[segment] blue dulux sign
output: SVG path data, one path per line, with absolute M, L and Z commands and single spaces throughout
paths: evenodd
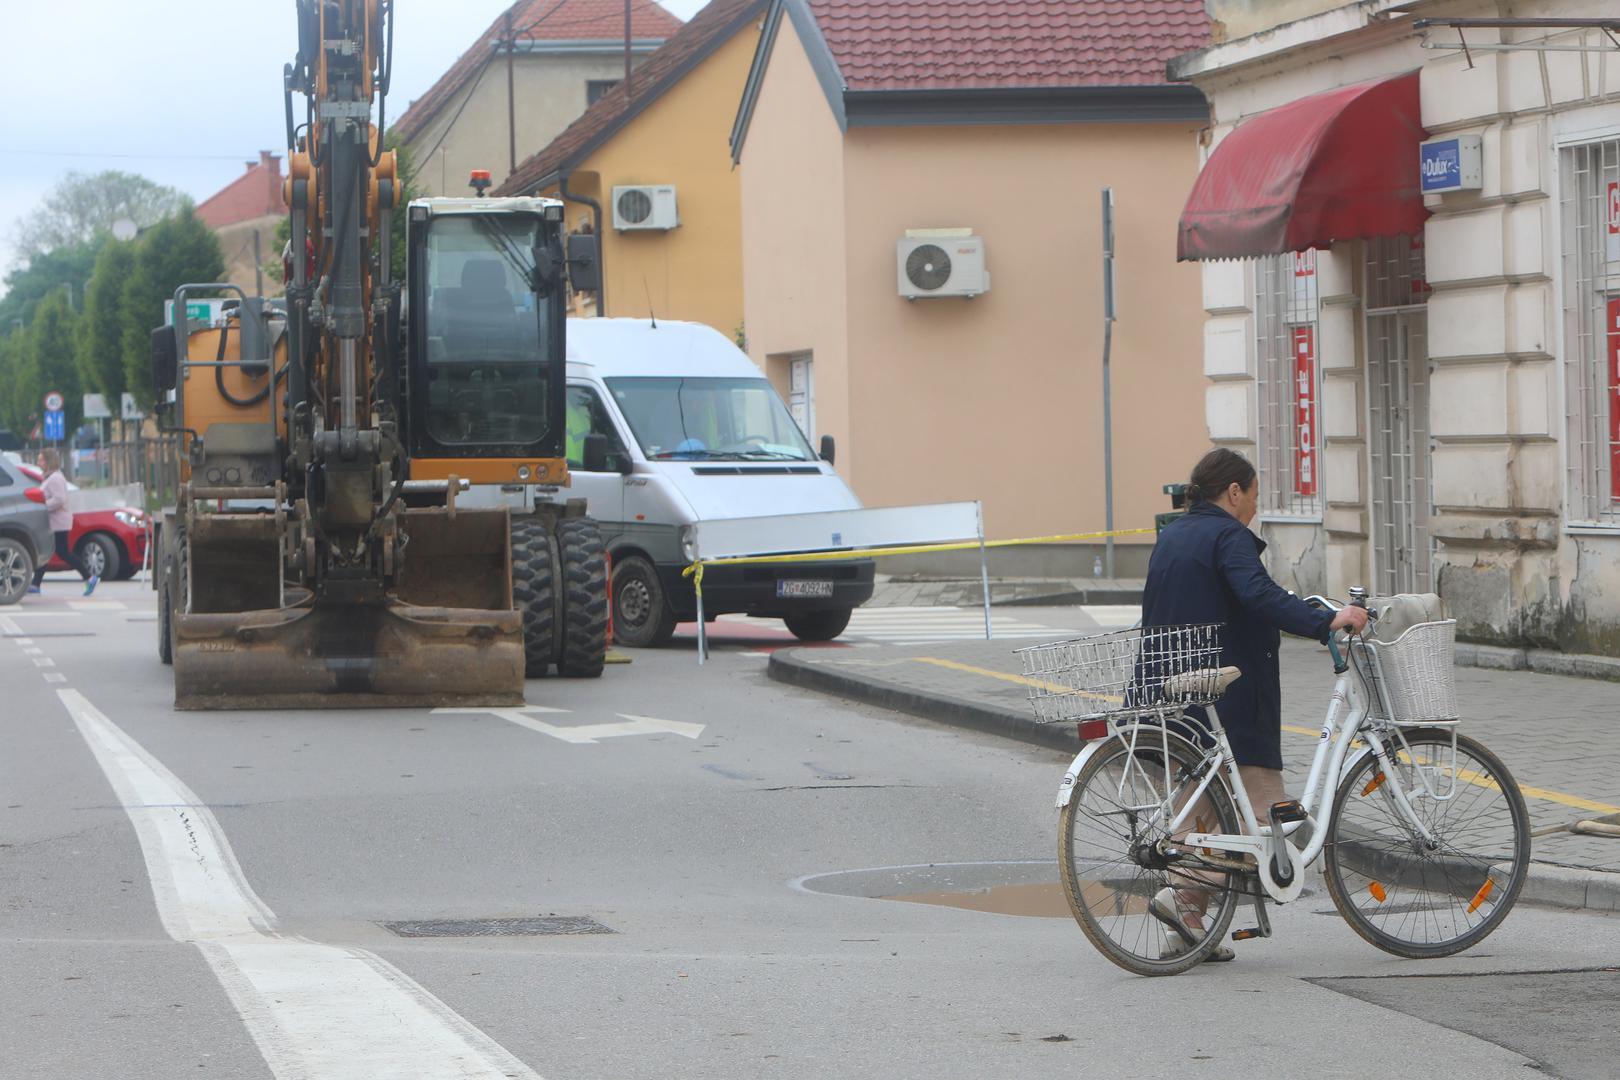
M 1475 134 L 1434 140 L 1420 144 L 1421 191 L 1426 194 L 1479 189 L 1482 185 L 1481 138 Z

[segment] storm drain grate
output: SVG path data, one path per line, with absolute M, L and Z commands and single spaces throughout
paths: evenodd
M 545 916 L 545 917 L 448 920 L 397 921 L 383 923 L 384 928 L 401 937 L 541 936 L 548 935 L 610 934 L 617 932 L 588 916 Z

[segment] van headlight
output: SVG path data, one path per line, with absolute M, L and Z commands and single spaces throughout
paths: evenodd
M 681 551 L 684 559 L 689 565 L 697 560 L 697 551 L 692 526 L 683 526 L 680 535 Z

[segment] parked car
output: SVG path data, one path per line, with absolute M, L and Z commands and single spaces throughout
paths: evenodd
M 21 471 L 22 467 L 0 456 L 0 605 L 15 604 L 25 595 L 39 561 L 52 553 L 54 542 L 45 507 L 28 496 L 33 481 Z
M 92 572 L 107 580 L 128 579 L 140 569 L 146 556 L 147 524 L 145 512 L 139 508 L 126 506 L 110 509 L 79 511 L 74 513 L 69 543 Z M 45 550 L 51 553 L 46 569 L 50 571 L 67 570 L 68 566 L 54 554 L 54 538 L 48 538 Z M 43 473 L 34 465 L 22 465 L 16 467 L 36 485 L 43 482 Z M 77 491 L 77 486 L 69 482 L 69 491 Z

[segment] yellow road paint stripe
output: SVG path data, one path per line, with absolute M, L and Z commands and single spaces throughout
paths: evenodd
M 1069 692 L 1072 688 L 1007 672 L 1002 672 L 935 657 L 911 657 L 912 661 L 941 667 L 1054 692 Z M 1620 806 L 1584 798 L 1579 796 L 1519 783 L 1519 788 L 1523 796 L 1600 814 L 1620 814 Z M 1493 782 L 1479 774 L 1464 769 L 1458 778 L 1477 786 L 1492 788 L 1496 786 Z M 1320 729 L 1287 724 L 1280 726 L 1286 732 L 1320 738 Z M 1118 702 L 1118 696 L 1107 698 Z

